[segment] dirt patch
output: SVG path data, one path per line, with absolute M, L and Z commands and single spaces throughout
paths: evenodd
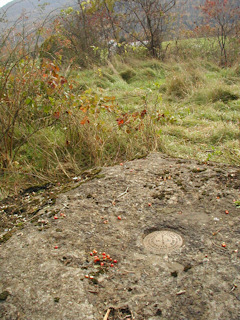
M 16 319 L 69 319 L 118 320 L 122 319 L 149 320 L 213 320 L 240 320 L 240 267 L 239 240 L 240 210 L 234 202 L 240 198 L 240 168 L 214 164 L 204 164 L 192 161 L 171 158 L 159 153 L 153 153 L 145 159 L 136 160 L 102 170 L 102 176 L 86 182 L 75 189 L 59 195 L 50 209 L 45 207 L 39 210 L 37 223 L 26 222 L 23 229 L 15 232 L 10 239 L 1 245 L 0 318 L 5 320 Z M 148 250 L 144 245 L 143 239 L 152 232 L 161 230 L 175 232 L 183 239 L 183 243 L 177 250 L 166 252 Z

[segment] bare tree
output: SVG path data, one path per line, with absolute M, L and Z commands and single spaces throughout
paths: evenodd
M 87 66 L 92 62 L 101 59 L 103 55 L 107 55 L 107 49 L 110 39 L 114 39 L 118 36 L 116 35 L 117 29 L 112 12 L 115 1 L 112 1 L 112 6 L 109 0 L 95 0 L 87 2 L 78 0 L 76 0 L 76 4 L 74 8 L 70 7 L 63 11 L 61 15 L 57 19 L 58 23 L 55 24 L 57 28 L 56 35 L 58 35 L 58 44 L 61 42 L 66 49 L 63 54 L 67 59 L 72 58 L 78 63 L 83 66 Z M 56 48 L 55 42 L 54 38 L 49 40 L 54 40 L 53 45 L 51 50 Z
M 231 37 L 238 38 L 239 34 L 240 6 L 237 0 L 214 0 L 216 1 L 205 0 L 204 4 L 199 8 L 205 16 L 205 27 L 207 24 L 213 36 L 217 37 L 218 42 L 220 50 L 221 57 L 221 61 L 220 61 L 222 65 L 226 65 L 228 63 L 227 44 L 227 39 Z
M 114 39 L 118 45 L 123 38 L 128 42 L 137 42 L 147 49 L 151 56 L 158 58 L 162 58 L 164 54 L 162 48 L 162 44 L 165 39 L 171 25 L 173 9 L 177 0 L 95 0 L 88 2 L 83 2 L 77 0 L 79 10 L 75 10 L 69 15 L 64 17 L 64 32 L 68 39 L 72 40 L 73 48 L 79 52 L 86 52 L 89 58 L 90 53 L 89 48 L 92 47 L 106 48 L 110 40 Z
M 158 58 L 162 57 L 163 53 L 162 48 L 162 43 L 170 26 L 171 22 L 171 14 L 172 10 L 176 4 L 176 0 L 125 0 L 123 1 L 119 1 L 120 10 L 118 22 L 119 27 L 125 32 L 132 41 L 138 41 L 144 46 L 148 49 L 149 53 L 154 57 Z

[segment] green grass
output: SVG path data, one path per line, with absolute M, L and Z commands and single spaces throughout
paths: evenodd
M 240 103 L 239 90 L 240 78 L 236 72 L 236 67 L 223 69 L 212 63 L 200 60 L 185 62 L 164 63 L 152 60 L 143 61 L 131 58 L 125 62 L 115 64 L 115 75 L 108 66 L 102 69 L 103 74 L 111 74 L 111 81 L 104 90 L 104 94 L 115 95 L 121 109 L 125 112 L 132 112 L 146 107 L 152 115 L 156 111 L 165 115 L 159 122 L 151 123 L 155 128 L 158 149 L 172 155 L 188 158 L 193 158 L 203 161 L 209 160 L 240 165 L 239 139 Z M 90 85 L 99 90 L 98 82 L 93 79 Z M 127 79 L 121 76 L 126 73 Z
M 17 189 L 21 185 L 20 181 L 31 184 L 37 181 L 55 180 L 78 175 L 83 170 L 97 166 L 110 165 L 147 154 L 152 151 L 162 151 L 172 156 L 205 161 L 209 160 L 236 165 L 240 165 L 240 150 L 239 146 L 240 134 L 240 100 L 239 95 L 240 77 L 239 68 L 235 66 L 231 68 L 222 69 L 210 62 L 199 59 L 189 59 L 181 62 L 173 60 L 164 63 L 153 59 L 137 59 L 131 56 L 124 59 L 115 58 L 112 62 L 101 67 L 94 67 L 90 70 L 70 69 L 69 81 L 74 83 L 71 95 L 67 101 L 67 106 L 61 105 L 62 115 L 54 126 L 44 128 L 30 138 L 21 148 L 9 171 L 5 171 L 1 178 L 0 193 L 4 196 L 8 187 Z M 109 110 L 105 109 L 106 97 L 114 97 Z M 83 105 L 87 105 L 87 111 L 82 111 L 78 108 Z M 118 124 L 121 119 L 128 119 L 122 126 Z M 81 124 L 86 116 L 89 122 Z M 146 109 L 146 115 L 140 115 Z

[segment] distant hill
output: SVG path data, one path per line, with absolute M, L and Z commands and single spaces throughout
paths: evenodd
M 0 10 L 0 12 L 7 11 L 7 15 L 12 19 L 16 18 L 21 14 L 23 10 L 30 13 L 38 13 L 38 14 L 43 11 L 48 14 L 50 12 L 59 8 L 62 8 L 71 5 L 77 2 L 74 0 L 14 0 L 3 6 Z
M 32 23 L 33 22 L 40 21 L 44 20 L 47 16 L 51 14 L 55 14 L 59 13 L 61 9 L 77 4 L 77 0 L 14 0 L 4 6 L 0 10 L 0 17 L 4 17 L 5 23 L 0 22 L 0 27 L 1 29 L 7 25 L 13 25 L 23 12 L 28 16 L 28 21 Z M 176 11 L 180 13 L 182 17 L 183 22 L 185 26 L 190 28 L 193 24 L 199 17 L 199 11 L 195 8 L 206 0 L 178 0 L 177 3 Z
M 1 20 L 4 20 L 4 24 L 3 22 L 0 23 L 0 27 L 9 26 L 13 25 L 21 15 L 23 12 L 27 16 L 30 22 L 34 22 L 44 20 L 47 16 L 51 14 L 55 14 L 59 13 L 61 9 L 74 5 L 77 1 L 73 0 L 18 0 L 14 0 L 4 6 L 0 10 L 0 14 Z

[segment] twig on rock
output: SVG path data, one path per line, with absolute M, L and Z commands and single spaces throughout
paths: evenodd
M 117 196 L 117 198 L 119 198 L 125 195 L 126 194 L 127 194 L 129 187 L 127 187 L 127 188 L 124 192 Z
M 104 320 L 108 320 L 108 317 L 110 313 L 111 309 L 109 308 L 106 313 L 103 319 Z

